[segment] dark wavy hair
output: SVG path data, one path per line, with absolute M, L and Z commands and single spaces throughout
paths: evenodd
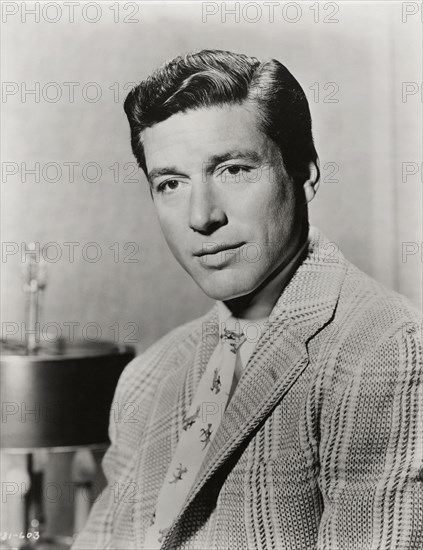
M 285 168 L 294 182 L 301 184 L 309 177 L 309 162 L 314 162 L 318 168 L 318 156 L 313 142 L 311 117 L 307 99 L 299 83 L 284 65 L 274 59 L 261 61 L 254 57 L 228 51 L 216 50 L 204 50 L 176 57 L 165 63 L 129 92 L 124 103 L 124 109 L 130 125 L 132 151 L 141 169 L 148 175 L 141 134 L 144 129 L 165 120 L 174 114 L 198 108 L 221 105 L 240 104 L 249 100 L 255 103 L 260 114 L 260 128 L 280 149 Z

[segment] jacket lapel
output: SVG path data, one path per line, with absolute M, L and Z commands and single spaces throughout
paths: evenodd
M 332 319 L 338 300 L 341 286 L 345 276 L 346 262 L 339 253 L 336 263 L 325 262 L 325 258 L 321 258 L 321 252 L 328 243 L 317 231 L 313 229 L 308 254 L 281 295 L 269 318 L 267 329 L 260 339 L 248 363 L 225 412 L 221 423 L 182 510 L 175 521 L 162 546 L 162 550 L 170 548 L 172 537 L 189 506 L 210 478 L 252 434 L 284 396 L 309 363 L 307 345 L 310 339 Z M 210 327 L 214 322 L 218 328 L 218 315 L 216 305 L 210 313 Z M 200 368 L 204 369 L 206 364 L 206 356 Z M 215 333 L 212 337 L 217 341 L 218 337 Z
M 144 534 L 150 524 L 157 498 L 167 470 L 177 446 L 179 436 L 184 418 L 193 399 L 201 377 L 218 342 L 217 304 L 209 312 L 199 319 L 194 329 L 190 334 L 189 341 L 184 344 L 183 360 L 178 359 L 177 364 L 173 365 L 161 379 L 157 389 L 157 398 L 154 403 L 162 403 L 159 411 L 160 421 L 154 410 L 151 411 L 151 419 L 147 422 L 134 475 L 137 482 L 139 494 L 143 495 L 143 499 L 135 499 L 132 510 L 134 527 L 133 532 L 135 548 L 143 548 Z M 159 421 L 161 426 L 166 426 L 167 444 L 161 446 L 160 454 L 148 454 Z

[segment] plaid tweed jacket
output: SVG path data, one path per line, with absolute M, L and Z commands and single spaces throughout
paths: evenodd
M 421 318 L 403 296 L 388 290 L 349 263 L 320 233 L 314 231 L 306 257 L 284 290 L 270 315 L 268 329 L 260 338 L 226 411 L 222 422 L 184 506 L 163 541 L 163 549 L 303 550 L 310 549 L 343 550 L 415 550 L 423 548 L 423 431 Z M 185 416 L 201 376 L 218 341 L 217 304 L 206 315 L 174 329 L 128 365 L 119 381 L 110 419 L 110 436 L 112 443 L 102 463 L 109 484 L 92 509 L 86 528 L 75 541 L 74 550 L 104 549 L 123 550 L 142 550 L 145 532 L 150 523 L 158 495 L 181 432 Z

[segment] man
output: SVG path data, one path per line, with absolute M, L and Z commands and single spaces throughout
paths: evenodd
M 422 543 L 422 352 L 418 335 L 420 318 L 406 299 L 380 285 L 351 264 L 315 228 L 309 229 L 307 203 L 313 199 L 319 179 L 318 159 L 312 138 L 309 105 L 298 82 L 282 64 L 224 51 L 203 51 L 172 59 L 130 92 L 124 105 L 131 129 L 132 149 L 149 182 L 152 197 L 165 238 L 177 260 L 216 305 L 202 317 L 176 328 L 128 365 L 116 389 L 115 402 L 137 404 L 137 423 L 110 422 L 111 446 L 102 462 L 109 484 L 92 511 L 88 524 L 75 543 L 74 550 L 163 548 L 220 549 L 418 549 Z

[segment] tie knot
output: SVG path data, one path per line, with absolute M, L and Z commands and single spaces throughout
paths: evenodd
M 224 344 L 230 344 L 230 350 L 235 354 L 236 354 L 241 345 L 246 341 L 246 337 L 241 328 L 239 322 L 236 322 L 232 316 L 227 322 L 228 323 L 223 323 L 222 330 L 220 336 L 221 339 Z

